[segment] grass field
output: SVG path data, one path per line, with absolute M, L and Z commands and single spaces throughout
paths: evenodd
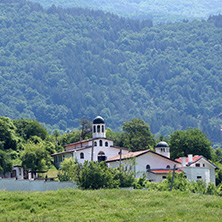
M 180 192 L 155 192 L 139 190 L 103 190 L 87 191 L 66 189 L 68 190 L 63 190 L 44 192 L 12 192 L 0 191 L 0 221 L 74 221 L 211 221 L 222 221 L 222 197 L 214 196 L 192 194 Z

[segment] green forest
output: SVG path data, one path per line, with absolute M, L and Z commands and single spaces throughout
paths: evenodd
M 101 10 L 114 13 L 122 16 L 137 19 L 152 19 L 155 24 L 161 23 L 170 22 L 180 21 L 184 19 L 201 19 L 209 17 L 211 15 L 222 13 L 222 4 L 221 0 L 171 0 L 31 0 L 31 1 L 40 3 L 44 7 L 49 8 L 54 4 L 61 7 L 65 8 L 70 7 L 81 7 L 93 9 Z
M 196 127 L 202 130 L 213 143 L 221 142 L 222 112 L 222 62 L 221 58 L 222 48 L 222 15 L 210 16 L 207 20 L 189 22 L 185 20 L 181 22 L 158 25 L 154 25 L 150 19 L 141 21 L 123 18 L 113 14 L 89 9 L 73 8 L 63 9 L 55 6 L 45 9 L 39 4 L 22 0 L 0 0 L 0 116 L 7 116 L 13 119 L 26 118 L 36 120 L 44 124 L 51 132 L 55 129 L 68 130 L 78 127 L 80 118 L 86 118 L 92 120 L 96 115 L 101 115 L 112 130 L 119 130 L 125 121 L 131 120 L 133 117 L 140 118 L 150 125 L 151 133 L 156 134 L 170 135 L 174 130 L 184 130 L 190 127 Z

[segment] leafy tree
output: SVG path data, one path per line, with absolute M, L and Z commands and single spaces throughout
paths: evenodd
M 60 181 L 74 181 L 78 183 L 79 181 L 80 167 L 77 162 L 76 164 L 71 156 L 68 160 L 67 157 L 61 164 L 60 169 L 60 173 L 59 171 L 58 177 Z
M 133 118 L 133 120 L 124 122 L 122 129 L 123 129 L 123 146 L 133 151 L 144 150 L 150 148 L 154 145 L 155 139 L 154 141 L 154 136 L 151 134 L 149 125 L 142 120 L 138 118 Z
M 211 150 L 211 143 L 207 138 L 205 134 L 200 130 L 195 128 L 194 129 L 190 128 L 186 129 L 188 130 L 180 131 L 176 131 L 172 134 L 170 135 L 169 146 L 170 144 L 171 154 L 171 158 L 173 159 L 184 156 L 188 156 L 188 154 L 201 155 L 209 159 L 213 158 L 212 157 Z
M 0 173 L 5 174 L 7 172 L 11 172 L 12 170 L 12 163 L 9 153 L 8 155 L 5 151 L 1 150 L 0 151 Z
M 92 125 L 90 121 L 84 118 L 83 119 L 79 119 L 81 120 L 79 121 L 81 126 L 80 128 L 81 130 L 81 136 L 82 140 L 84 140 L 91 137 L 92 129 Z
M 106 165 L 105 162 L 99 162 L 101 163 L 95 162 L 91 162 L 85 161 L 83 167 L 81 171 L 81 175 L 79 179 L 79 186 L 84 189 L 91 189 L 108 188 L 112 188 L 116 187 L 116 185 L 113 180 L 113 176 L 112 174 Z
M 0 149 L 10 149 L 10 148 L 15 150 L 17 145 L 17 139 L 15 135 L 15 132 L 16 128 L 13 123 L 9 118 L 4 117 L 0 117 Z
M 41 138 L 43 141 L 47 136 L 48 134 L 46 128 L 42 126 L 39 122 L 35 120 L 25 119 L 18 119 L 13 121 L 15 125 L 17 128 L 17 133 L 26 140 L 33 136 L 37 136 Z
M 27 143 L 25 146 L 25 150 L 21 152 L 21 155 L 22 165 L 27 168 L 30 169 L 35 172 L 35 171 L 39 171 L 46 170 L 47 166 L 47 163 L 49 166 L 50 162 L 49 160 L 50 158 L 49 153 L 45 150 L 44 145 L 43 143 L 33 144 L 35 143 Z

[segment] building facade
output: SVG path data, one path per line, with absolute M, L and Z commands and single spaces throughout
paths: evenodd
M 83 164 L 86 160 L 89 161 L 104 161 L 115 156 L 119 154 L 120 150 L 124 155 L 124 153 L 128 153 L 128 149 L 121 147 L 117 147 L 113 145 L 114 140 L 108 139 L 106 138 L 105 127 L 105 123 L 103 118 L 99 116 L 98 116 L 93 120 L 92 129 L 92 139 L 90 139 L 69 144 L 65 145 L 65 151 L 53 154 L 50 156 L 54 157 L 54 163 L 57 168 L 60 168 L 60 164 L 62 163 L 65 158 L 69 158 L 71 157 L 76 161 L 79 163 Z

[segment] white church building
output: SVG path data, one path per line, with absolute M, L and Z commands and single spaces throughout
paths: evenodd
M 176 172 L 183 172 L 185 177 L 189 180 L 194 181 L 201 179 L 205 180 L 207 183 L 211 182 L 215 184 L 215 169 L 219 168 L 202 156 L 195 156 L 189 155 L 189 159 L 184 157 L 174 160 L 170 159 L 170 148 L 167 143 L 162 141 L 157 144 L 155 148 L 155 152 L 150 150 L 146 150 L 134 152 L 129 152 L 128 149 L 121 147 L 117 147 L 113 145 L 113 140 L 106 138 L 105 128 L 105 124 L 104 120 L 101 116 L 97 116 L 93 121 L 92 128 L 92 139 L 85 140 L 65 145 L 66 151 L 61 152 L 50 155 L 54 158 L 54 163 L 57 168 L 59 168 L 64 159 L 72 157 L 76 161 L 82 164 L 86 161 L 106 161 L 108 167 L 124 167 L 129 172 L 133 172 L 136 178 L 145 175 L 149 181 L 160 182 L 165 179 L 169 173 L 173 171 L 174 165 L 176 168 Z
M 120 150 L 123 154 L 128 153 L 128 149 L 121 147 L 117 147 L 113 145 L 114 140 L 108 139 L 106 138 L 105 127 L 105 123 L 103 118 L 99 116 L 98 116 L 93 120 L 92 129 L 92 139 L 85 140 L 65 145 L 66 150 L 62 152 L 57 153 L 50 155 L 54 157 L 54 163 L 57 168 L 59 168 L 61 163 L 64 159 L 64 158 L 68 158 L 72 157 L 75 160 L 82 164 L 87 160 L 88 161 L 104 161 L 115 156 L 119 154 Z

